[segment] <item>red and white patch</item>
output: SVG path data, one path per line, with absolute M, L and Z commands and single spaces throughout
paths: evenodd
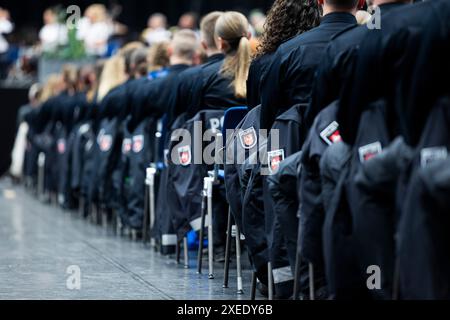
M 66 150 L 66 140 L 64 139 L 58 139 L 57 144 L 57 150 L 60 155 L 65 154 Z
M 112 136 L 110 135 L 103 135 L 100 137 L 100 141 L 99 146 L 101 151 L 103 152 L 107 152 L 111 150 L 112 144 Z
M 244 149 L 251 149 L 255 147 L 256 145 L 258 140 L 256 130 L 252 126 L 251 128 L 244 130 L 240 131 L 239 134 L 241 145 Z
M 127 154 L 130 153 L 130 152 L 132 148 L 132 140 L 128 138 L 126 138 L 123 140 L 122 147 L 122 152 L 123 154 Z
M 144 146 L 144 137 L 143 135 L 133 136 L 133 152 L 135 153 L 139 153 L 143 150 Z
M 282 161 L 284 161 L 285 157 L 284 151 L 282 148 L 281 150 L 277 150 L 269 152 L 268 153 L 268 161 L 269 171 L 272 175 L 277 173 L 279 169 L 279 167 Z
M 184 146 L 186 147 L 181 147 L 178 149 L 179 161 L 182 166 L 187 166 L 191 164 L 192 157 L 191 153 L 191 149 L 190 146 Z
M 339 128 L 339 124 L 335 121 L 334 121 L 325 129 L 320 133 L 321 138 L 330 146 L 343 140 L 340 134 Z
M 380 142 L 376 142 L 359 148 L 359 154 L 360 162 L 363 163 L 373 158 L 378 155 L 382 152 L 382 146 Z

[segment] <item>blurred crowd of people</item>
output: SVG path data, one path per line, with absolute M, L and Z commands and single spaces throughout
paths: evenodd
M 114 8 L 110 10 L 102 4 L 92 4 L 86 8 L 81 18 L 73 20 L 65 8 L 59 5 L 46 9 L 43 14 L 43 24 L 38 34 L 38 41 L 35 45 L 28 47 L 18 47 L 14 44 L 9 44 L 7 38 L 14 30 L 14 24 L 7 9 L 0 9 L 0 56 L 1 70 L 0 79 L 10 78 L 31 80 L 37 76 L 39 58 L 48 58 L 72 60 L 80 60 L 84 57 L 97 58 L 106 58 L 112 56 L 127 42 L 136 40 L 141 41 L 149 46 L 163 42 L 168 42 L 176 31 L 182 29 L 189 29 L 198 33 L 199 27 L 199 15 L 194 12 L 187 12 L 180 17 L 176 26 L 169 25 L 167 16 L 162 13 L 154 13 L 149 17 L 147 26 L 143 32 L 135 34 L 125 25 L 117 21 L 117 17 L 120 13 L 120 9 Z M 254 36 L 258 36 L 262 33 L 265 17 L 264 13 L 258 9 L 251 12 L 249 18 L 252 25 L 251 29 Z

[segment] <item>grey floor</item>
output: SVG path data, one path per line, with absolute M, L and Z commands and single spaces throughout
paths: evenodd
M 90 299 L 127 300 L 131 299 L 148 300 L 172 299 L 183 300 L 214 299 L 234 300 L 249 299 L 250 271 L 246 270 L 244 274 L 245 295 L 236 295 L 235 270 L 230 273 L 230 289 L 222 289 L 222 265 L 216 265 L 217 276 L 215 280 L 208 280 L 206 275 L 197 275 L 195 268 L 195 258 L 192 254 L 191 269 L 186 270 L 172 259 L 161 256 L 142 244 L 114 236 L 111 231 L 91 224 L 81 219 L 75 214 L 42 204 L 20 187 L 15 187 L 8 181 L 0 180 L 0 299 L 12 300 L 21 299 L 70 299 L 79 300 Z M 80 268 L 80 289 L 70 290 L 73 276 L 66 272 Z

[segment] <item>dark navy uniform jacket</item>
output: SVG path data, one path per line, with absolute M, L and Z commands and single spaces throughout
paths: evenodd
M 247 83 L 247 105 L 249 109 L 252 109 L 260 105 L 261 105 L 261 84 L 264 78 L 267 74 L 268 69 L 273 59 L 274 53 L 270 53 L 259 57 L 253 60 L 249 70 L 249 73 Z
M 311 95 L 311 101 L 306 114 L 305 121 L 306 129 L 310 128 L 314 122 L 314 118 L 318 115 L 320 111 L 339 98 L 340 91 L 344 83 L 346 83 L 351 73 L 355 55 L 359 45 L 365 37 L 370 36 L 371 30 L 368 25 L 357 26 L 353 25 L 344 30 L 333 37 L 333 41 L 329 44 L 318 66 Z M 384 21 L 385 15 L 393 9 L 403 7 L 404 3 L 390 3 L 379 6 L 381 13 L 381 21 Z
M 176 85 L 176 89 L 173 91 L 169 101 L 168 102 L 168 118 L 167 122 L 169 128 L 180 115 L 187 110 L 191 110 L 189 114 L 189 118 L 194 116 L 201 100 L 201 89 L 203 84 L 204 78 L 210 76 L 208 73 L 204 73 L 204 70 L 210 65 L 222 62 L 224 58 L 224 54 L 215 54 L 208 58 L 205 64 L 187 69 L 179 74 L 178 81 Z
M 414 91 L 436 85 L 444 88 L 437 79 L 437 74 L 443 75 L 448 74 L 448 59 L 443 56 L 449 45 L 444 39 L 448 38 L 449 2 L 444 0 L 423 2 L 394 10 L 386 15 L 382 20 L 381 29 L 372 30 L 369 36 L 362 42 L 356 58 L 355 69 L 341 93 L 341 106 L 338 113 L 338 120 L 342 128 L 341 133 L 344 140 L 348 143 L 353 143 L 356 137 L 360 116 L 366 106 L 371 102 L 384 98 L 388 105 L 388 110 L 395 110 L 397 119 L 388 126 L 403 136 L 408 144 L 416 144 L 419 139 L 427 113 L 437 98 L 430 94 L 435 91 L 423 90 L 420 101 L 413 96 L 419 93 L 412 93 L 412 85 L 419 77 L 422 83 Z M 430 58 L 434 48 L 434 53 L 443 58 L 440 62 Z M 415 114 L 418 109 L 426 112 Z M 427 70 L 433 70 L 436 72 L 423 72 Z M 426 54 L 420 55 L 420 50 Z M 435 48 L 439 43 L 440 49 Z
M 294 105 L 301 104 L 305 105 L 309 102 L 311 89 L 316 69 L 324 50 L 335 34 L 353 25 L 356 25 L 356 19 L 351 13 L 330 13 L 323 17 L 321 24 L 317 27 L 292 39 L 281 45 L 275 54 L 272 63 L 269 68 L 267 76 L 261 86 L 262 107 L 261 118 L 261 127 L 269 130 L 276 117 Z
M 179 74 L 189 68 L 189 66 L 184 64 L 170 66 L 167 71 L 162 77 L 152 80 L 143 80 L 143 84 L 141 84 L 139 90 L 136 94 L 139 98 L 140 103 L 133 105 L 131 112 L 131 119 L 129 125 L 129 129 L 134 129 L 140 122 L 149 117 L 153 117 L 157 118 L 168 112 L 168 107 L 170 99 L 177 87 Z
M 54 123 L 59 122 L 63 124 L 68 131 L 70 131 L 74 122 L 74 116 L 75 110 L 80 103 L 81 102 L 78 95 L 71 95 L 67 92 L 63 92 L 56 96 L 51 98 L 44 103 L 37 111 L 33 121 L 35 130 L 39 133 L 42 132 L 49 123 Z
M 220 72 L 224 60 L 220 59 L 216 61 L 205 65 L 200 69 L 198 77 L 199 81 L 196 81 L 192 89 L 192 106 L 186 110 L 189 119 L 202 110 L 224 110 L 236 106 L 243 106 L 246 104 L 246 100 L 235 96 L 233 87 L 232 86 L 232 79 L 223 76 Z

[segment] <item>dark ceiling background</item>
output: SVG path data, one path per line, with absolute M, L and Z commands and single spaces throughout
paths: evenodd
M 157 12 L 161 12 L 167 15 L 171 24 L 176 24 L 180 15 L 187 11 L 193 11 L 203 14 L 213 10 L 237 10 L 247 13 L 252 9 L 259 8 L 265 11 L 270 7 L 274 0 L 98 0 L 96 1 L 84 0 L 4 0 L 0 2 L 0 6 L 9 9 L 16 25 L 16 32 L 30 36 L 42 25 L 42 14 L 45 8 L 58 4 L 66 6 L 74 4 L 78 5 L 83 9 L 93 3 L 102 3 L 110 8 L 116 5 L 120 5 L 123 10 L 118 20 L 129 26 L 132 31 L 140 31 L 145 27 L 148 16 L 152 13 Z

